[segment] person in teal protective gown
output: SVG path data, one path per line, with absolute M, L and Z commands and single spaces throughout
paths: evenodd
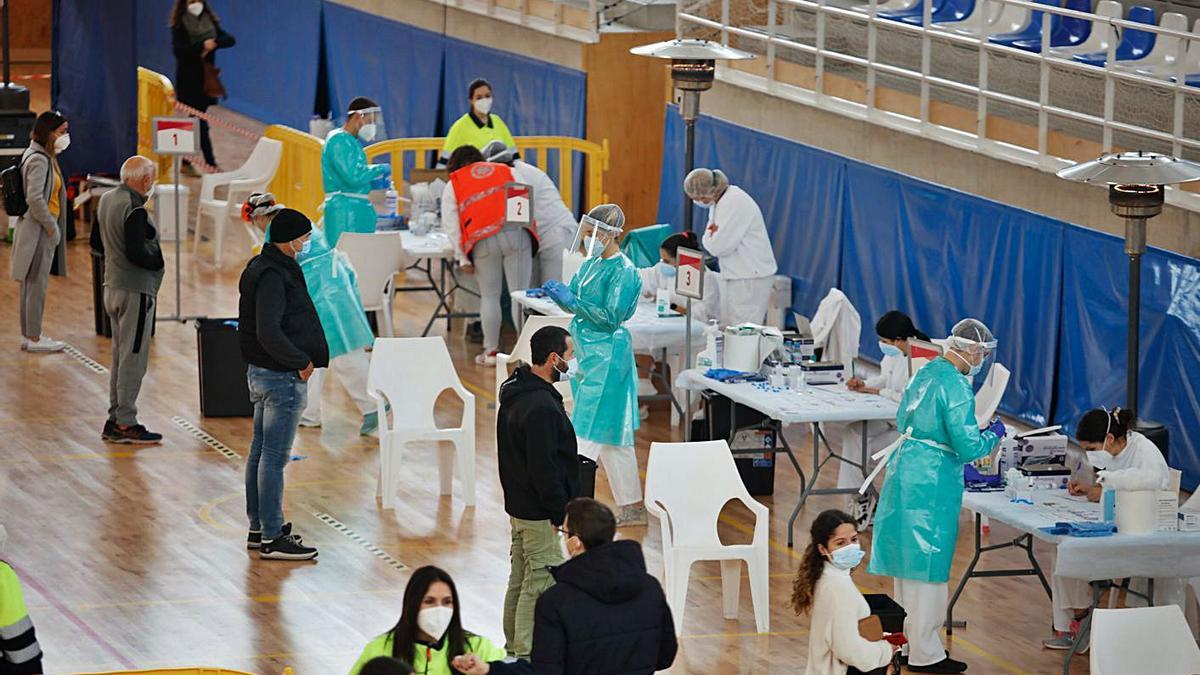
M 946 342 L 947 352 L 919 370 L 903 393 L 897 416 L 897 427 L 903 434 L 886 459 L 887 474 L 876 512 L 869 573 L 894 577 L 896 600 L 907 612 L 904 632 L 909 641 L 908 668 L 911 672 L 954 673 L 966 671 L 966 664 L 948 657 L 939 634 L 946 616 L 949 572 L 957 541 L 959 517 L 964 488 L 964 465 L 991 453 L 1006 430 L 998 418 L 982 431 L 977 427 L 974 396 L 970 378 L 980 372 L 997 345 L 988 327 L 974 319 L 965 319 L 956 324 Z
M 603 465 L 620 511 L 617 520 L 618 525 L 646 524 L 646 513 L 642 501 L 642 489 L 634 445 L 634 436 L 639 424 L 636 371 L 631 336 L 623 324 L 633 317 L 641 290 L 641 279 L 634 264 L 620 251 L 619 238 L 624 226 L 624 214 L 617 205 L 607 204 L 595 207 L 582 219 L 571 250 L 581 250 L 587 258 L 568 286 L 558 281 L 548 281 L 542 289 L 561 307 L 574 314 L 570 329 L 574 342 L 578 368 L 571 381 L 574 404 L 572 420 L 578 439 L 579 453 Z
M 325 235 L 330 247 L 334 247 L 343 232 L 374 232 L 376 228 L 376 213 L 368 197 L 370 190 L 384 188 L 390 185 L 391 168 L 389 164 L 369 164 L 362 144 L 372 142 L 381 136 L 382 119 L 379 106 L 366 97 L 357 97 L 350 104 L 345 125 L 330 132 L 326 139 L 322 153 L 322 176 L 325 199 L 323 206 L 323 224 Z
M 344 254 L 331 248 L 323 232 L 315 227 L 305 248 L 297 257 L 309 294 L 315 307 L 329 348 L 330 367 L 316 369 L 308 381 L 308 404 L 301 417 L 301 426 L 321 427 L 321 400 L 326 371 L 334 373 L 363 415 L 360 433 L 366 435 L 378 428 L 378 416 L 374 402 L 366 392 L 370 358 L 367 349 L 373 344 L 374 336 L 362 305 L 355 272 Z M 243 208 L 243 216 L 264 230 L 265 240 L 270 241 L 270 220 L 282 207 L 270 193 L 257 193 L 250 196 Z

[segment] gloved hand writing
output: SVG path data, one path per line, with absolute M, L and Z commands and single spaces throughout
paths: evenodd
M 999 438 L 1003 438 L 1006 433 L 1006 425 L 997 417 L 992 419 L 992 421 L 985 429 L 994 433 Z
M 542 286 L 542 290 L 559 305 L 566 307 L 574 303 L 575 299 L 574 295 L 566 285 L 559 281 L 555 280 L 549 280 Z

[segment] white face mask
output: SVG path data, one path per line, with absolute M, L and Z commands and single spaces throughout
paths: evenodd
M 64 133 L 55 140 L 54 147 L 55 153 L 59 154 L 65 151 L 70 146 L 70 137 L 69 133 Z
M 1086 455 L 1091 466 L 1098 470 L 1106 470 L 1113 458 L 1111 454 L 1105 450 L 1096 450 L 1094 451 L 1087 451 Z
M 156 184 L 151 184 L 151 185 L 145 194 L 145 199 L 148 201 L 152 199 L 155 193 Z
M 365 142 L 371 142 L 375 139 L 377 132 L 377 125 L 374 123 L 367 123 L 361 127 L 357 136 Z
M 454 615 L 454 608 L 438 606 L 421 609 L 418 614 L 417 623 L 420 630 L 435 640 L 440 640 L 448 628 Z
M 572 558 L 572 556 L 567 545 L 568 537 L 564 535 L 560 534 L 559 540 L 561 553 L 564 560 L 568 560 Z
M 204 10 L 204 3 L 200 2 L 193 2 L 188 4 L 187 11 L 194 16 L 198 17 Z
M 475 100 L 474 104 L 475 110 L 482 115 L 488 115 L 492 109 L 493 103 L 493 98 L 489 97 L 486 97 Z

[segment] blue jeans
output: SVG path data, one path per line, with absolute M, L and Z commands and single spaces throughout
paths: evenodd
M 251 530 L 262 530 L 262 539 L 267 542 L 280 536 L 284 519 L 282 507 L 284 469 L 289 461 L 301 414 L 306 405 L 307 387 L 296 371 L 279 372 L 249 364 L 247 374 L 250 398 L 254 406 L 254 422 L 253 437 L 245 473 L 247 513 Z

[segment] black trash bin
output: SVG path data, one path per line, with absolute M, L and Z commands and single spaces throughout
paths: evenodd
M 740 476 L 748 492 L 753 496 L 772 495 L 774 490 L 776 455 L 765 450 L 777 448 L 779 440 L 774 429 L 766 427 L 767 417 L 759 411 L 741 404 L 737 404 L 726 397 L 710 392 L 704 392 L 706 419 L 693 420 L 691 440 L 696 441 L 723 439 L 730 441 L 731 451 L 735 452 L 735 462 Z M 763 448 L 763 453 L 748 454 L 751 445 Z M 755 433 L 735 435 L 734 431 L 753 429 Z
M 236 319 L 203 318 L 196 320 L 198 343 L 200 402 L 201 414 L 206 417 L 253 417 L 253 407 L 250 401 L 247 379 L 247 366 L 242 357 L 238 341 Z
M 593 460 L 584 456 L 578 456 L 579 472 L 579 493 L 575 496 L 580 497 L 595 498 L 595 481 L 596 477 L 597 463 Z

